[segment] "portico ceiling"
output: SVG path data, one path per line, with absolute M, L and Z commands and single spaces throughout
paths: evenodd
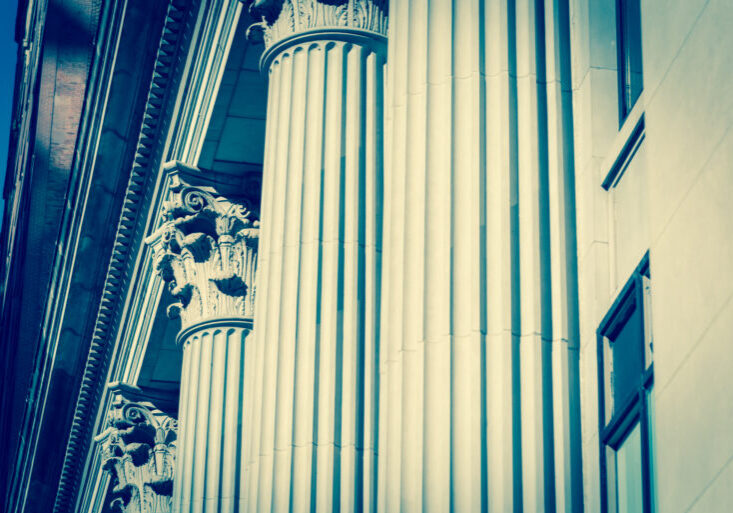
M 253 21 L 243 10 L 234 38 L 213 110 L 198 163 L 198 168 L 227 173 L 235 173 L 241 168 L 261 167 L 264 145 L 266 99 L 267 95 L 266 80 L 260 74 L 258 64 L 263 48 L 262 44 L 249 41 L 246 36 L 247 28 Z

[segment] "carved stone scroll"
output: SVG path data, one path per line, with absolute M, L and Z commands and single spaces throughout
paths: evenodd
M 177 301 L 169 306 L 168 313 L 171 318 L 180 317 L 184 329 L 205 319 L 227 317 L 252 317 L 259 220 L 255 208 L 246 200 L 235 201 L 221 197 L 211 187 L 197 187 L 178 182 L 173 188 L 173 199 L 164 203 L 162 210 L 164 222 L 158 231 L 146 241 L 155 248 L 155 268 L 169 285 L 170 291 Z
M 106 422 L 106 429 L 94 439 L 102 446 L 103 468 L 111 475 L 113 482 L 111 490 L 111 511 L 123 513 L 169 513 L 171 509 L 177 434 L 177 421 L 156 408 L 151 402 L 145 401 L 143 392 L 137 387 L 116 383 L 109 386 L 112 399 Z

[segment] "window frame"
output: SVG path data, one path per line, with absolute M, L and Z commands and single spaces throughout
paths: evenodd
M 620 292 L 596 331 L 597 342 L 599 438 L 601 513 L 611 513 L 609 504 L 609 491 L 616 493 L 615 487 L 609 487 L 607 453 L 607 448 L 617 450 L 630 432 L 638 425 L 640 426 L 641 450 L 642 504 L 644 513 L 651 513 L 653 504 L 652 467 L 651 456 L 653 452 L 650 428 L 648 397 L 654 387 L 653 362 L 647 362 L 646 347 L 646 324 L 648 316 L 644 315 L 644 277 L 650 279 L 649 256 L 648 250 Z M 607 421 L 606 404 L 606 381 L 605 340 L 608 334 L 612 333 L 622 324 L 628 320 L 638 307 L 642 318 L 640 338 L 641 360 L 643 364 L 639 383 L 636 388 L 617 408 Z
M 628 14 L 625 4 L 626 0 L 615 0 L 616 41 L 617 55 L 618 108 L 619 116 L 619 126 L 621 128 L 641 96 L 643 92 L 643 57 L 641 45 L 641 36 L 640 34 L 639 49 L 641 63 L 642 87 L 637 96 L 632 103 L 627 105 L 626 98 L 626 83 L 627 79 L 626 58 L 625 50 L 628 42 L 624 36 L 624 28 L 625 18 Z M 641 33 L 641 5 L 639 5 L 639 30 Z

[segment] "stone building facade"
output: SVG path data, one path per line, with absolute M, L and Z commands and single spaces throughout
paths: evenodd
M 15 31 L 19 49 L 2 232 L 0 494 L 4 513 L 270 511 L 733 512 L 733 301 L 733 134 L 733 7 L 725 0 L 316 0 L 21 0 Z

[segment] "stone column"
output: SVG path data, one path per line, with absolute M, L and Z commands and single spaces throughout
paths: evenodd
M 244 342 L 252 326 L 254 272 L 256 264 L 258 228 L 255 214 L 246 202 L 221 197 L 210 187 L 193 187 L 179 182 L 173 186 L 174 198 L 163 206 L 165 222 L 148 241 L 155 249 L 156 266 L 177 301 L 168 308 L 169 317 L 180 317 L 182 325 L 178 338 L 183 350 L 179 416 L 180 436 L 173 501 L 174 512 L 181 513 L 209 511 L 235 511 L 240 490 L 242 430 L 244 411 L 241 396 L 244 384 Z
M 110 473 L 112 480 L 110 511 L 121 513 L 170 513 L 172 509 L 172 494 L 177 438 L 177 421 L 159 409 L 157 401 L 137 387 L 119 383 L 109 383 L 108 388 L 111 398 L 105 430 L 94 439 L 101 444 L 103 468 Z
M 570 375 L 577 366 L 573 328 L 573 256 L 564 243 L 575 235 L 567 220 L 575 214 L 566 198 L 573 188 L 572 135 L 561 126 L 573 113 L 562 97 L 571 84 L 559 82 L 561 1 L 412 0 L 391 2 L 387 90 L 385 214 L 380 361 L 379 510 L 385 512 L 582 511 L 579 449 L 579 388 Z
M 375 508 L 376 478 L 375 464 L 377 365 L 382 202 L 382 113 L 386 18 L 386 2 L 370 1 L 281 0 L 255 2 L 255 12 L 263 14 L 262 28 L 266 47 L 260 65 L 269 78 L 265 158 L 263 171 L 262 234 L 255 327 L 256 374 L 251 396 L 256 404 L 247 441 L 247 489 L 242 511 L 371 511 Z

